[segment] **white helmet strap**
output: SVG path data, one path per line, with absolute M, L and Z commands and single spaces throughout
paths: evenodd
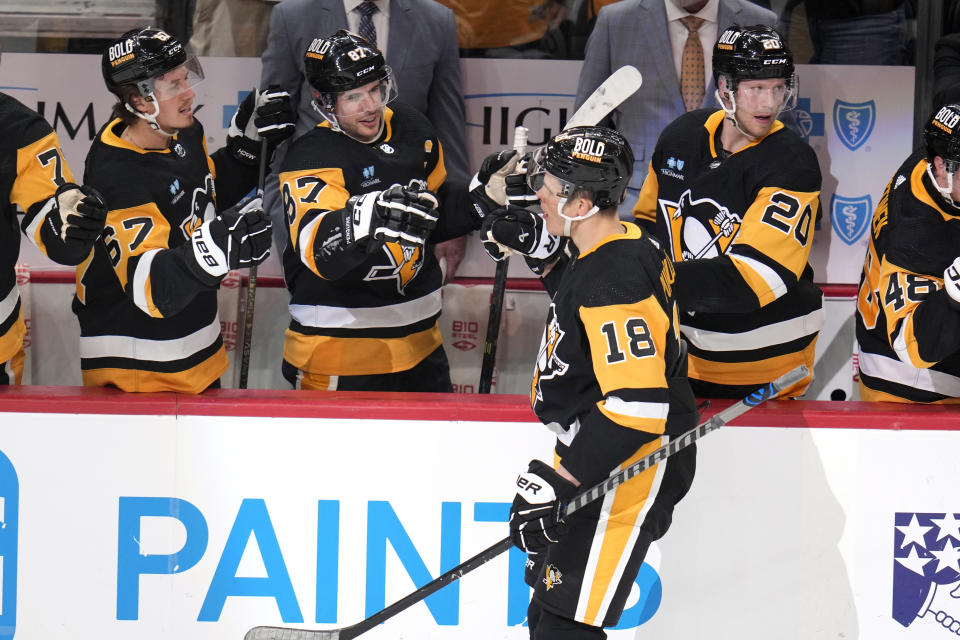
M 173 137 L 177 131 L 169 132 L 161 128 L 156 119 L 160 112 L 159 105 L 152 91 L 146 94 L 144 98 L 146 102 L 153 105 L 154 109 L 152 113 L 146 114 L 139 111 L 132 106 L 127 102 L 123 103 L 126 109 L 149 124 L 151 128 L 159 133 L 168 137 Z
M 933 184 L 938 191 L 950 205 L 956 208 L 960 208 L 959 204 L 953 200 L 952 193 L 955 175 L 955 171 L 950 171 L 946 169 L 947 165 L 944 166 L 947 180 L 947 186 L 945 187 L 940 185 L 933 172 L 933 162 L 928 162 L 926 171 Z
M 565 220 L 564 228 L 561 236 L 568 237 L 571 235 L 573 223 L 585 220 L 589 218 L 598 212 L 599 208 L 595 205 L 583 216 L 576 217 L 565 215 L 563 211 L 569 199 L 565 197 L 561 197 L 558 199 L 557 210 L 557 214 Z

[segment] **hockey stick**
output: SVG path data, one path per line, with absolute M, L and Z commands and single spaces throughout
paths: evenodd
M 499 331 L 505 292 L 510 253 L 505 247 L 500 248 L 505 254 L 504 258 L 497 262 L 488 318 L 488 322 L 483 354 L 481 372 L 478 388 L 478 392 L 482 394 L 490 393 L 499 335 Z M 513 147 L 518 158 L 522 157 L 526 151 L 527 135 L 527 128 L 518 125 L 515 129 Z
M 249 267 L 244 322 L 244 327 L 238 388 L 243 389 L 247 388 L 251 351 L 258 265 L 254 264 Z M 267 138 L 262 138 L 261 142 L 257 188 L 257 194 L 262 200 L 264 192 L 268 160 L 268 142 Z
M 645 470 L 664 460 L 765 401 L 775 397 L 808 375 L 810 369 L 802 365 L 758 389 L 742 400 L 727 408 L 616 474 L 574 497 L 563 507 L 563 516 L 567 516 L 605 495 Z M 397 614 L 501 554 L 512 546 L 512 539 L 508 536 L 417 590 L 362 621 L 351 626 L 330 630 L 314 630 L 261 626 L 251 628 L 244 636 L 244 640 L 350 640 L 377 626 Z
M 564 131 L 576 126 L 595 125 L 642 86 L 642 75 L 634 66 L 626 65 L 615 71 L 591 94 L 565 124 Z M 499 335 L 499 327 L 506 282 L 509 256 L 497 263 L 491 300 L 478 393 L 490 393 L 492 378 Z M 526 146 L 526 128 L 518 126 L 515 131 L 514 148 L 518 150 L 518 155 L 523 155 L 521 148 Z M 518 141 L 522 139 L 523 144 L 518 147 Z

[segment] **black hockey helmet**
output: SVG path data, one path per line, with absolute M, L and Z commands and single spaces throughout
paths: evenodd
M 931 164 L 936 156 L 942 157 L 947 165 L 948 172 L 956 173 L 960 164 L 960 110 L 960 104 L 949 104 L 941 107 L 931 115 L 923 131 L 923 137 L 928 160 Z
M 198 61 L 177 38 L 160 29 L 149 27 L 141 27 L 129 31 L 111 43 L 103 53 L 101 63 L 104 80 L 108 89 L 124 101 L 122 86 L 134 85 L 147 100 L 152 100 L 155 89 L 155 79 L 181 66 L 186 66 L 190 75 L 187 83 L 191 86 L 203 78 L 203 73 Z
M 765 25 L 744 26 L 734 25 L 725 30 L 719 37 L 714 46 L 712 56 L 713 74 L 716 82 L 722 74 L 731 77 L 735 86 L 739 80 L 749 79 L 783 78 L 787 80 L 788 86 L 792 86 L 795 71 L 793 56 L 780 34 L 774 29 Z
M 312 41 L 305 53 L 305 71 L 308 82 L 321 94 L 336 93 L 358 88 L 376 80 L 383 80 L 391 75 L 381 52 L 362 37 L 340 28 L 333 36 L 326 39 L 317 38 Z
M 544 173 L 549 173 L 563 182 L 561 196 L 570 197 L 580 188 L 590 191 L 594 205 L 602 210 L 618 206 L 624 200 L 626 188 L 633 172 L 634 156 L 629 142 L 616 130 L 598 126 L 580 126 L 564 131 L 553 137 L 547 145 L 539 149 L 528 166 L 528 184 L 535 192 L 543 185 Z

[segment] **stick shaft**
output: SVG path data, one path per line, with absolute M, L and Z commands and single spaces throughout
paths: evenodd
M 244 311 L 243 336 L 238 388 L 247 389 L 249 369 L 252 347 L 252 340 L 258 265 L 254 264 L 249 268 L 245 310 Z M 261 141 L 257 188 L 258 195 L 262 198 L 264 192 L 268 160 L 268 140 L 264 137 Z

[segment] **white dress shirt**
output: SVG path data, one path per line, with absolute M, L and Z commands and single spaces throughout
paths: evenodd
M 710 0 L 699 12 L 692 14 L 679 8 L 670 0 L 664 0 L 675 70 L 678 80 L 680 77 L 683 51 L 689 32 L 680 19 L 689 15 L 693 15 L 704 20 L 698 31 L 704 54 L 704 79 L 706 84 L 712 76 L 712 51 L 718 37 L 718 16 L 719 0 Z
M 377 47 L 386 59 L 387 53 L 387 44 L 389 28 L 389 20 L 390 4 L 389 0 L 373 0 L 379 11 L 373 14 L 371 18 L 377 37 Z M 353 10 L 365 0 L 344 0 L 344 4 L 349 30 L 354 33 L 359 34 L 359 25 L 362 16 Z M 719 0 L 710 0 L 715 4 Z M 324 34 L 325 37 L 333 34 Z

